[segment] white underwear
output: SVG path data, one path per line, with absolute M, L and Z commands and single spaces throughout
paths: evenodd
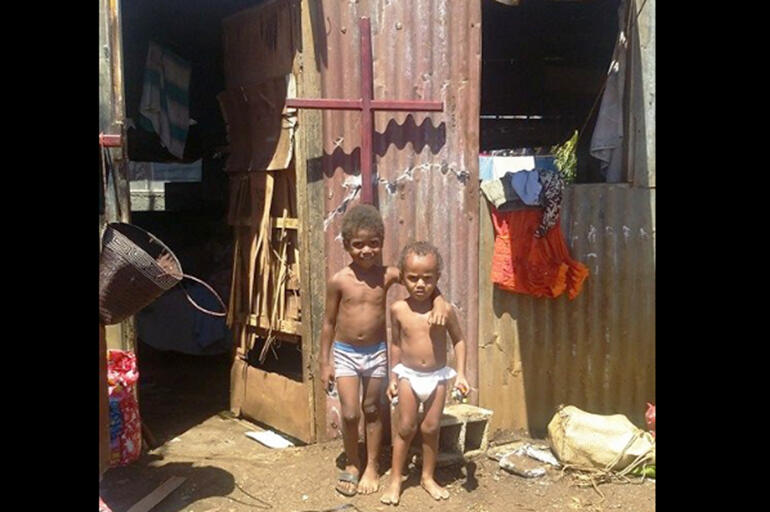
M 407 379 L 418 398 L 421 403 L 425 402 L 432 394 L 439 383 L 455 377 L 456 373 L 453 368 L 446 366 L 440 369 L 428 372 L 422 372 L 411 369 L 399 363 L 391 370 L 400 378 Z

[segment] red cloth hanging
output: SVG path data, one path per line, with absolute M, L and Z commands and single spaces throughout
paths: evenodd
M 138 459 L 141 452 L 141 422 L 136 394 L 136 386 L 139 376 L 136 355 L 128 351 L 110 349 L 108 353 L 108 393 L 110 405 L 110 445 L 111 449 L 110 460 L 111 467 L 126 465 Z
M 530 294 L 536 297 L 547 297 L 554 298 L 566 292 L 570 300 L 574 299 L 580 292 L 589 272 L 585 265 L 571 258 L 558 220 L 543 238 L 534 238 L 535 231 L 540 223 L 543 209 L 536 208 L 519 210 L 501 213 L 492 208 L 492 219 L 496 235 L 493 254 L 491 278 L 493 283 L 499 288 L 507 291 Z

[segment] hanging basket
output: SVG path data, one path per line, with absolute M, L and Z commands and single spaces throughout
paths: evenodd
M 116 324 L 139 311 L 182 280 L 183 275 L 179 261 L 170 249 L 153 235 L 136 226 L 125 223 L 110 223 L 106 228 L 102 241 L 103 246 L 100 260 L 99 293 L 99 309 L 101 321 L 106 325 Z M 171 263 L 164 268 L 158 262 L 158 258 L 164 253 L 169 254 Z
M 101 322 L 106 325 L 116 324 L 141 310 L 159 296 L 179 283 L 185 278 L 198 282 L 209 290 L 217 300 L 224 312 L 214 312 L 201 307 L 192 299 L 186 289 L 184 290 L 187 300 L 200 311 L 213 316 L 226 317 L 226 306 L 215 290 L 205 282 L 197 278 L 183 273 L 178 259 L 168 247 L 150 233 L 136 226 L 125 223 L 109 223 L 101 240 L 103 245 L 100 262 L 99 309 Z M 168 257 L 160 260 L 165 253 Z

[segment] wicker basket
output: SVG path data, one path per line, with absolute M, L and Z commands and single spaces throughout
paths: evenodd
M 106 325 L 116 324 L 139 311 L 182 280 L 183 275 L 180 263 L 171 250 L 153 235 L 138 227 L 127 223 L 110 223 L 105 230 L 102 241 L 103 246 L 100 261 L 99 302 L 100 320 Z M 169 270 L 164 269 L 157 263 L 157 259 L 164 251 L 172 257 L 174 268 Z

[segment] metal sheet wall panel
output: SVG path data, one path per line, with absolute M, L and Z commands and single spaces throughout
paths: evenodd
M 316 59 L 320 63 L 322 98 L 360 98 L 360 39 L 357 20 L 362 16 L 370 16 L 372 31 L 374 94 L 375 99 L 435 100 L 444 102 L 444 111 L 439 113 L 403 113 L 379 112 L 375 114 L 374 169 L 379 180 L 376 195 L 387 228 L 382 261 L 396 265 L 400 250 L 410 239 L 427 239 L 441 250 L 445 265 L 439 285 L 446 298 L 458 308 L 468 346 L 468 378 L 476 388 L 478 312 L 478 147 L 481 29 L 480 1 L 418 0 L 407 2 L 384 0 L 366 2 L 324 0 L 315 9 L 314 35 Z M 325 111 L 323 115 L 325 203 L 325 252 L 328 277 L 349 262 L 340 239 L 341 218 L 346 208 L 358 202 L 360 127 L 359 114 Z M 389 293 L 390 301 L 406 296 L 402 287 Z
M 598 414 L 623 413 L 638 426 L 644 426 L 645 401 L 655 401 L 655 226 L 654 221 L 655 189 L 637 188 L 626 185 L 585 184 L 569 186 L 566 190 L 561 222 L 572 257 L 588 265 L 591 272 L 580 295 L 570 302 L 564 295 L 555 299 L 541 299 L 494 289 L 489 277 L 494 235 L 486 203 L 481 205 L 480 244 L 480 341 L 479 349 L 480 405 L 495 410 L 491 427 L 528 430 L 532 435 L 542 436 L 558 404 L 571 404 Z

